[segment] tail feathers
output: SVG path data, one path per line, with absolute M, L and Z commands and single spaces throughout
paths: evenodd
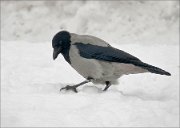
M 144 69 L 148 70 L 149 72 L 158 74 L 163 75 L 171 76 L 172 75 L 168 72 L 164 70 L 154 66 L 144 63 L 140 61 L 134 61 L 133 64 L 137 66 L 142 67 Z

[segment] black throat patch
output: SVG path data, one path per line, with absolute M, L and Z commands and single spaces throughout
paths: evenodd
M 62 54 L 65 60 L 70 64 L 71 64 L 70 58 L 69 55 L 69 51 L 71 46 L 71 42 L 67 41 L 69 42 L 63 43 L 63 47 Z

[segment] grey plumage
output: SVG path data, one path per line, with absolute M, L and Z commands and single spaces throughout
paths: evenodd
M 65 31 L 61 31 L 54 36 L 52 43 L 52 45 L 54 49 L 53 57 L 55 60 L 59 53 L 63 53 L 62 54 L 67 62 L 81 75 L 86 79 L 94 83 L 99 83 L 106 84 L 106 86 L 104 90 L 107 90 L 111 83 L 113 84 L 117 83 L 117 79 L 123 75 L 134 74 L 139 73 L 150 72 L 163 75 L 169 75 L 171 74 L 161 69 L 143 62 L 139 59 L 125 52 L 118 49 L 114 48 L 111 46 L 106 42 L 98 38 L 93 36 L 83 35 L 79 35 Z M 73 91 L 74 87 L 77 92 L 76 88 L 82 84 L 78 85 L 74 86 Z M 71 89 L 71 87 L 66 87 L 62 89 Z
M 81 56 L 90 59 L 95 59 L 104 61 L 115 62 L 128 64 L 132 64 L 136 66 L 138 66 L 144 69 L 146 69 L 150 72 L 163 75 L 170 75 L 169 73 L 161 69 L 156 67 L 142 62 L 142 61 L 135 57 L 125 52 L 118 49 L 114 48 L 110 46 L 106 47 L 97 46 L 89 44 L 77 43 L 74 44 L 77 46 L 77 47 Z

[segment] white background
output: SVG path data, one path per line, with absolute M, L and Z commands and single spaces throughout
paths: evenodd
M 122 127 L 129 126 L 160 127 L 175 127 L 179 126 L 179 1 L 53 1 L 9 1 L 2 1 L 1 4 L 1 125 L 11 127 L 15 126 L 19 127 L 46 126 L 50 127 L 57 126 L 113 126 Z M 94 85 L 91 83 L 79 88 L 79 93 L 67 92 L 59 92 L 60 88 L 68 84 L 72 85 L 84 80 L 60 55 L 56 61 L 53 61 L 51 43 L 54 34 L 61 30 L 67 30 L 71 32 L 96 36 L 105 40 L 113 46 L 130 53 L 145 62 L 164 69 L 170 72 L 173 76 L 164 76 L 148 73 L 124 76 L 119 79 L 119 85 L 113 86 L 106 92 L 102 92 L 103 85 Z

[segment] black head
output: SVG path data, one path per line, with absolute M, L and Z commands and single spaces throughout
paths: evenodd
M 65 31 L 61 31 L 59 32 L 53 37 L 52 42 L 52 46 L 54 50 L 53 53 L 53 59 L 56 59 L 59 54 L 65 52 L 70 46 L 70 41 L 71 43 L 70 39 L 71 37 L 69 32 Z

